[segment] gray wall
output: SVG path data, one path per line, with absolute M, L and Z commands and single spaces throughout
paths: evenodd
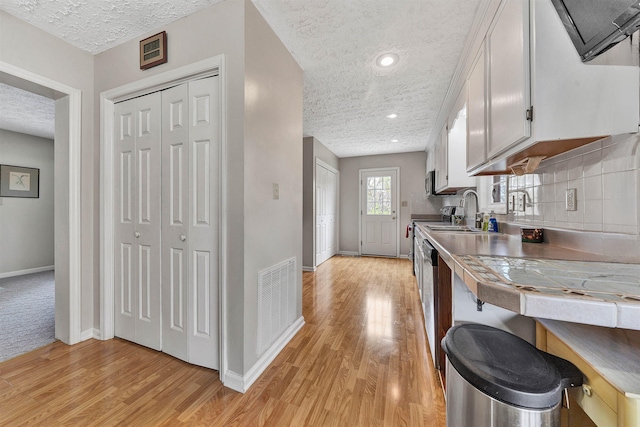
M 315 178 L 316 158 L 321 160 L 338 170 L 339 170 L 339 158 L 318 140 L 313 137 L 305 137 L 303 140 L 303 266 L 311 268 L 315 267 Z
M 40 169 L 40 187 L 39 198 L 22 198 L 4 197 L 0 206 L 0 274 L 36 268 L 54 266 L 54 145 L 52 140 L 4 130 L 0 130 L 0 164 L 34 168 Z
M 0 10 L 0 62 L 57 82 L 82 91 L 81 170 L 81 193 L 80 197 L 81 219 L 81 325 L 82 331 L 90 331 L 94 328 L 93 315 L 94 287 L 98 287 L 99 268 L 96 262 L 99 247 L 97 239 L 99 223 L 97 205 L 99 194 L 98 188 L 99 184 L 99 158 L 93 138 L 94 125 L 93 82 L 93 56 L 35 27 Z M 61 262 L 68 264 L 68 202 L 65 206 L 61 201 L 68 200 L 68 192 L 63 184 L 55 187 L 55 221 L 57 250 L 65 252 L 60 258 Z M 56 265 L 56 281 L 57 303 L 69 300 L 69 266 Z M 58 184 L 67 180 L 69 168 L 68 159 L 56 156 L 55 160 L 56 180 Z M 65 317 L 56 315 L 56 337 L 65 340 L 69 336 L 68 313 Z M 68 112 L 68 105 L 61 99 L 56 102 L 56 121 L 69 120 L 62 116 Z M 67 151 L 68 139 L 61 138 L 55 145 L 55 150 Z M 0 81 L 5 77 L 0 74 Z
M 339 162 L 340 176 L 340 209 L 339 246 L 341 252 L 359 252 L 358 232 L 359 228 L 359 169 L 400 167 L 400 202 L 407 201 L 407 207 L 400 207 L 400 214 L 398 224 L 398 233 L 400 233 L 400 255 L 408 255 L 410 246 L 410 239 L 405 238 L 406 225 L 410 223 L 412 199 L 418 197 L 423 198 L 424 190 L 424 179 L 426 172 L 426 152 L 413 152 L 408 153 L 342 158 Z M 430 211 L 418 213 L 434 213 L 438 210 L 434 208 L 430 209 L 424 208 Z
M 245 170 L 244 227 L 245 260 L 244 269 L 245 349 L 244 356 L 245 372 L 257 361 L 257 314 L 258 310 L 257 289 L 258 272 L 292 257 L 297 259 L 297 317 L 302 316 L 302 215 L 303 203 L 302 186 L 303 176 L 301 140 L 303 136 L 303 74 L 299 66 L 262 17 L 251 1 L 247 0 L 245 12 L 245 117 L 244 121 L 245 143 L 244 166 Z M 279 184 L 279 199 L 274 201 L 272 189 L 274 183 Z
M 257 361 L 257 272 L 291 257 L 296 257 L 300 268 L 302 263 L 302 95 L 302 71 L 266 23 L 250 0 L 227 0 L 165 26 L 168 36 L 168 63 L 143 71 L 139 70 L 138 57 L 139 41 L 144 35 L 95 56 L 95 96 L 97 101 L 101 92 L 221 54 L 225 54 L 227 102 L 227 265 L 227 354 L 230 370 L 240 374 L 246 373 Z M 272 183 L 280 185 L 280 200 L 272 200 Z M 298 274 L 299 295 L 298 311 L 301 315 L 301 270 Z M 96 102 L 93 119 L 99 124 L 99 106 Z M 99 127 L 95 128 L 96 148 L 99 140 Z M 147 34 L 152 35 L 161 29 L 156 29 Z M 96 297 L 96 312 L 99 301 Z

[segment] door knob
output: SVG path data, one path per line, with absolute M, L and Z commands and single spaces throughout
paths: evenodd
M 134 234 L 135 238 L 139 238 L 140 236 L 140 232 L 135 232 Z
M 392 220 L 395 220 L 396 219 L 395 215 L 393 218 L 392 216 Z
M 186 241 L 186 237 L 185 235 L 181 235 L 180 238 L 180 239 L 182 242 Z

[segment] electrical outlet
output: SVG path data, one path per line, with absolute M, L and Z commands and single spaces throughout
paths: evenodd
M 273 183 L 273 198 L 274 200 L 278 200 L 279 198 L 279 184 L 275 183 Z
M 517 203 L 518 205 L 518 211 L 523 212 L 527 211 L 526 210 L 526 193 L 518 193 L 517 197 L 518 199 Z
M 566 211 L 576 211 L 577 209 L 576 192 L 576 188 L 571 188 L 566 190 Z

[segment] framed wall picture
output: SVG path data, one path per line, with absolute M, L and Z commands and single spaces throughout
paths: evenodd
M 0 165 L 0 197 L 11 197 L 34 198 L 39 198 L 39 169 L 6 165 Z
M 162 32 L 140 41 L 140 69 L 144 70 L 155 66 L 167 62 L 167 37 L 166 30 Z

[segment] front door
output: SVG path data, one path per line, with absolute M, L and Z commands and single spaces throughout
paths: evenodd
M 397 203 L 398 168 L 391 169 L 361 170 L 360 196 L 361 200 L 361 254 L 379 256 L 398 256 L 397 249 L 398 224 Z

